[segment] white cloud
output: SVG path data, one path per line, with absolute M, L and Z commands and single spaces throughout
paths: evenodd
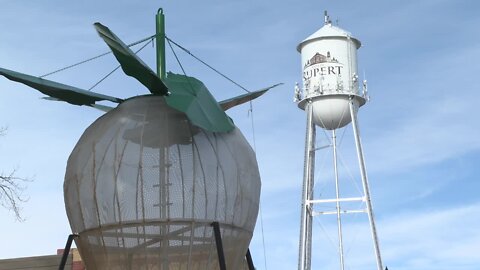
M 478 256 L 478 248 L 480 244 L 480 202 L 464 206 L 430 210 L 398 212 L 377 220 L 377 226 L 383 263 L 391 269 L 410 270 L 437 270 L 460 269 L 473 269 L 480 264 L 480 256 Z M 375 269 L 373 246 L 365 214 L 353 219 L 344 219 L 343 223 L 345 260 L 348 269 Z M 322 218 L 316 218 L 314 225 L 314 235 L 313 264 L 314 268 L 324 267 L 337 268 L 338 264 L 336 225 L 334 219 Z M 278 258 L 284 258 L 288 256 L 298 257 L 296 248 L 299 244 L 294 240 L 287 237 L 282 248 L 277 248 L 273 254 Z M 274 269 L 283 269 L 283 261 L 271 260 L 270 267 Z M 287 235 L 292 235 L 295 230 L 290 230 Z
M 480 225 L 480 203 L 445 209 L 436 209 L 429 212 L 424 211 L 406 212 L 389 219 L 380 221 L 379 224 L 385 261 L 390 261 L 393 269 L 470 269 L 474 265 L 480 265 L 480 256 L 478 256 L 478 248 L 480 244 L 480 233 L 478 229 Z
M 454 96 L 450 96 L 438 101 L 432 101 L 432 104 L 423 106 L 422 110 L 415 110 L 409 117 L 405 118 L 396 126 L 392 126 L 373 140 L 369 140 L 367 146 L 369 160 L 374 162 L 368 167 L 375 171 L 396 171 L 414 167 L 418 167 L 435 163 L 471 152 L 480 150 L 480 142 L 478 138 L 480 134 L 480 128 L 476 125 L 472 125 L 476 120 L 476 115 L 472 113 L 476 110 L 477 105 L 475 100 Z M 443 107 L 445 103 L 449 105 Z
M 464 70 L 459 68 L 471 59 L 480 58 L 480 50 L 468 44 L 461 50 L 432 56 L 428 61 L 420 62 L 415 65 L 415 73 L 404 78 L 404 85 L 393 85 L 394 93 L 390 99 L 382 101 L 391 106 L 385 113 L 384 117 L 378 119 L 382 124 L 376 126 L 376 132 L 369 133 L 370 137 L 366 138 L 365 146 L 370 169 L 374 171 L 397 171 L 436 163 L 480 150 L 480 128 L 477 124 L 477 110 L 475 77 L 465 76 Z M 472 67 L 469 72 L 480 72 L 479 67 Z M 386 98 L 387 94 L 382 94 L 382 98 Z

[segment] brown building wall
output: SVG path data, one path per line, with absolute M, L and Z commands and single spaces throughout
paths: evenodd
M 0 260 L 0 270 L 58 270 L 61 260 L 63 254 L 63 250 L 57 250 L 57 255 L 40 256 L 19 258 L 8 259 Z M 65 270 L 86 270 L 82 262 L 77 249 L 72 249 L 68 257 L 67 262 L 65 266 Z

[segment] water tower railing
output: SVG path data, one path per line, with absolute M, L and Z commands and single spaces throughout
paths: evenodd
M 324 96 L 340 94 L 351 95 L 353 95 L 365 97 L 365 95 L 359 88 L 355 91 L 349 90 L 341 90 L 331 89 L 320 91 L 322 90 L 316 89 L 312 91 L 306 91 L 304 88 L 304 99 L 311 98 L 319 96 Z

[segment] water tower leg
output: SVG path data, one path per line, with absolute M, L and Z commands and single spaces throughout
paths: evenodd
M 313 198 L 314 170 L 315 150 L 315 126 L 313 122 L 312 109 L 311 102 L 308 102 L 306 106 L 307 116 L 306 139 L 304 169 L 304 175 L 302 191 L 300 235 L 299 246 L 298 270 L 309 270 L 311 266 L 311 248 L 312 226 L 311 204 L 310 202 Z
M 361 142 L 357 120 L 357 112 L 358 108 L 354 105 L 353 96 L 349 103 L 350 110 L 355 141 L 361 176 L 362 184 L 365 196 L 366 208 L 369 220 L 373 240 L 376 259 L 377 267 L 378 270 L 383 270 L 378 238 L 375 224 L 374 220 L 374 216 L 372 206 L 370 195 L 368 180 L 366 170 L 364 158 Z
M 344 260 L 343 243 L 342 228 L 341 215 L 340 202 L 339 179 L 338 175 L 337 156 L 337 148 L 336 135 L 336 131 L 334 128 L 332 131 L 333 160 L 334 164 L 335 183 L 336 197 L 336 209 L 337 221 L 338 241 L 339 245 L 338 250 L 339 248 L 340 270 L 344 270 Z

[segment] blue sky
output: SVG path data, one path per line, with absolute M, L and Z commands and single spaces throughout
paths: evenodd
M 53 1 L 45 2 L 0 0 L 0 67 L 35 75 L 41 75 L 107 51 L 107 46 L 99 39 L 92 26 L 97 20 L 108 26 L 127 43 L 152 35 L 155 31 L 154 16 L 159 7 L 163 7 L 167 17 L 167 35 L 247 88 L 253 90 L 279 82 L 286 83 L 254 102 L 255 143 L 262 180 L 262 221 L 266 250 L 264 255 L 261 226 L 258 221 L 251 247 L 257 269 L 296 269 L 303 166 L 305 115 L 292 101 L 294 83 L 301 80 L 300 56 L 296 51 L 296 45 L 323 25 L 323 10 L 327 9 L 334 20 L 363 42 L 359 52 L 359 71 L 368 78 L 371 101 L 359 111 L 359 120 L 383 259 L 389 269 L 478 269 L 480 240 L 480 199 L 477 194 L 480 187 L 480 133 L 477 101 L 480 48 L 478 32 L 480 4 L 473 0 L 311 1 L 181 1 L 135 3 L 131 1 Z M 0 171 L 18 170 L 18 175 L 32 177 L 35 181 L 28 184 L 29 202 L 22 206 L 26 222 L 18 223 L 6 209 L 0 209 L 0 258 L 7 258 L 51 254 L 63 246 L 70 231 L 63 204 L 63 180 L 67 158 L 81 134 L 101 113 L 93 109 L 42 100 L 40 93 L 0 77 L 0 125 L 8 126 L 8 134 L 0 139 Z M 374 257 L 365 216 L 345 217 L 347 269 L 372 269 Z M 111 55 L 92 63 L 47 77 L 53 80 L 87 89 L 115 67 L 116 63 Z M 319 269 L 336 267 L 338 259 L 331 243 L 335 238 L 333 223 L 326 218 L 314 222 L 314 266 Z M 200 78 L 219 100 L 242 94 L 241 90 L 190 59 L 186 54 L 178 53 L 188 74 Z M 119 72 L 95 88 L 97 92 L 123 97 L 146 93 L 141 84 Z M 340 147 L 342 180 L 345 186 L 359 179 L 351 138 L 353 133 L 348 125 Z M 328 194 L 330 185 L 325 179 L 330 174 L 329 151 L 318 153 L 316 194 Z M 249 107 L 245 105 L 228 112 L 247 138 L 254 144 Z M 154 49 L 149 45 L 139 54 L 149 65 L 154 66 Z M 166 64 L 171 71 L 180 72 L 171 54 Z M 326 142 L 322 131 L 318 137 L 318 145 Z

